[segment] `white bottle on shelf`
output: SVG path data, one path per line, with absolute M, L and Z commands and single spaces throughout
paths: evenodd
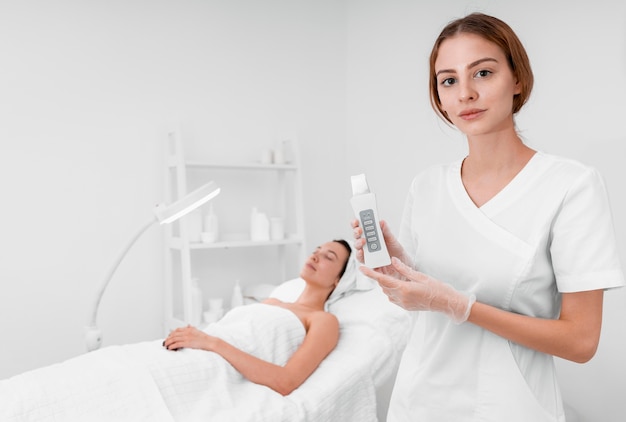
M 239 280 L 235 280 L 235 285 L 233 289 L 233 293 L 231 299 L 231 309 L 236 307 L 239 306 L 243 305 L 243 296 L 240 284 L 239 285 Z
M 203 229 L 202 214 L 201 209 L 196 209 L 185 216 L 189 236 L 189 240 L 193 242 L 201 242 L 201 234 Z
M 270 227 L 269 220 L 266 214 L 258 211 L 257 207 L 253 207 L 250 219 L 250 237 L 252 241 L 270 241 Z
M 282 141 L 278 142 L 276 147 L 274 151 L 274 161 L 273 159 L 274 164 L 281 165 L 286 163 L 284 147 L 284 142 L 286 141 Z
M 213 204 L 210 204 L 209 211 L 204 217 L 203 224 L 202 241 L 205 243 L 212 243 L 217 241 L 219 237 L 219 225 L 218 218 L 213 209 Z
M 192 280 L 192 301 L 191 324 L 195 326 L 199 326 L 202 320 L 203 308 L 203 296 L 202 291 L 199 285 L 197 277 Z

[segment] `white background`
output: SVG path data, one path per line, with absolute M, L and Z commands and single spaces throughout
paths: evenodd
M 181 120 L 189 156 L 254 159 L 281 139 L 298 137 L 302 156 L 308 250 L 333 237 L 350 237 L 349 175 L 364 172 L 378 197 L 380 211 L 394 228 L 398 226 L 405 193 L 413 175 L 428 165 L 455 159 L 465 153 L 464 140 L 435 117 L 427 98 L 427 60 L 433 40 L 447 21 L 478 9 L 506 20 L 524 41 L 537 79 L 531 101 L 517 118 L 518 128 L 533 148 L 575 158 L 597 166 L 605 176 L 610 192 L 622 261 L 626 262 L 626 202 L 621 185 L 626 173 L 622 164 L 626 89 L 626 4 L 612 0 L 494 1 L 321 0 L 40 1 L 0 1 L 0 210 L 0 379 L 83 353 L 83 329 L 96 285 L 121 248 L 164 195 L 163 146 L 168 121 Z M 162 337 L 162 233 L 154 227 L 138 242 L 122 264 L 103 300 L 99 321 L 107 346 Z M 625 414 L 626 369 L 625 290 L 606 293 L 604 332 L 596 358 L 584 366 L 557 360 L 565 397 L 587 421 L 622 421 Z

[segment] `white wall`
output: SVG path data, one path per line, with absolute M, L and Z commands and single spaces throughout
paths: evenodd
M 521 129 L 535 148 L 579 158 L 597 165 L 605 174 L 610 190 L 623 259 L 626 263 L 626 201 L 618 187 L 625 176 L 618 149 L 626 139 L 623 127 L 626 63 L 626 6 L 610 0 L 501 2 L 448 0 L 444 2 L 349 0 L 300 1 L 278 0 L 86 1 L 0 1 L 0 51 L 4 52 L 0 89 L 0 189 L 3 207 L 0 223 L 0 330 L 6 339 L 0 352 L 0 378 L 83 353 L 83 331 L 94 286 L 129 236 L 163 197 L 162 146 L 166 120 L 180 116 L 191 155 L 255 156 L 278 139 L 298 134 L 303 158 L 308 249 L 334 236 L 349 236 L 349 175 L 364 171 L 378 196 L 381 213 L 397 228 L 406 190 L 413 175 L 427 164 L 455 159 L 466 151 L 463 140 L 435 117 L 428 104 L 426 62 L 434 38 L 448 20 L 477 9 L 503 17 L 516 29 L 529 51 L 537 77 L 532 99 L 517 121 Z M 99 320 L 107 345 L 151 339 L 162 335 L 162 244 L 158 228 L 143 237 L 124 261 L 104 299 Z M 625 391 L 625 290 L 607 293 L 603 338 L 596 359 L 584 366 L 559 362 L 565 396 L 587 420 L 617 421 L 626 411 L 620 392 Z
M 450 0 L 438 2 L 351 0 L 348 4 L 347 142 L 349 150 L 358 158 L 347 162 L 352 171 L 365 170 L 378 195 L 379 209 L 393 227 L 398 227 L 406 191 L 413 176 L 427 165 L 456 159 L 466 153 L 465 142 L 436 118 L 428 102 L 428 58 L 434 39 L 448 21 L 474 11 L 481 11 L 501 17 L 515 29 L 528 50 L 536 77 L 536 85 L 530 102 L 517 118 L 519 128 L 532 146 L 547 152 L 573 157 L 597 166 L 606 178 L 612 202 L 622 262 L 626 264 L 626 199 L 621 185 L 626 176 L 622 153 L 626 139 L 624 124 L 626 84 L 626 4 L 610 0 L 588 1 L 478 1 Z M 606 293 L 603 333 L 597 356 L 586 366 L 557 361 L 565 399 L 576 408 L 585 421 L 622 421 L 626 412 L 623 394 L 626 389 L 626 330 L 622 322 L 626 319 L 626 288 Z
M 178 1 L 131 0 L 97 1 L 0 1 L 0 49 L 3 63 L 0 84 L 0 189 L 3 207 L 0 230 L 0 331 L 7 340 L 0 351 L 0 378 L 84 353 L 83 330 L 96 285 L 130 236 L 151 214 L 153 206 L 163 200 L 165 130 L 171 118 L 180 118 L 190 155 L 222 154 L 243 159 L 257 158 L 263 148 L 272 147 L 281 137 L 299 135 L 304 159 L 306 223 L 310 230 L 308 248 L 331 237 L 343 235 L 348 223 L 336 217 L 334 205 L 345 198 L 331 188 L 343 173 L 345 128 L 345 44 L 343 4 L 334 1 L 294 2 L 286 0 Z M 162 242 L 160 230 L 155 226 L 142 237 L 123 262 L 103 299 L 98 322 L 104 333 L 104 346 L 156 338 L 162 336 Z

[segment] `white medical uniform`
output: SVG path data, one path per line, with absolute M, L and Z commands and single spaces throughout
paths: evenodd
M 561 300 L 560 293 L 612 288 L 624 285 L 605 186 L 598 172 L 577 162 L 538 152 L 509 184 L 482 207 L 477 208 L 465 190 L 461 178 L 461 161 L 429 169 L 414 179 L 408 196 L 399 238 L 419 270 L 451 285 L 461 291 L 475 293 L 478 301 L 508 311 L 540 318 L 558 318 Z M 453 422 L 563 422 L 565 418 L 552 356 L 516 344 L 470 323 L 456 325 L 442 313 L 422 312 L 404 353 L 391 400 L 388 421 Z

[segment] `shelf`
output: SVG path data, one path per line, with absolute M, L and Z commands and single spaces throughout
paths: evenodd
M 300 238 L 286 238 L 281 240 L 260 241 L 244 240 L 221 241 L 212 243 L 194 242 L 189 242 L 189 249 L 226 249 L 233 248 L 256 247 L 290 245 L 295 245 L 302 244 L 303 240 Z M 177 237 L 170 238 L 170 249 L 182 249 L 182 243 L 181 239 Z
M 225 163 L 203 162 L 186 162 L 185 165 L 188 169 L 211 169 L 234 170 L 247 170 L 286 171 L 294 171 L 298 169 L 297 165 L 289 163 L 285 164 L 273 164 L 249 163 Z M 177 164 L 174 158 L 169 160 L 168 166 L 174 168 Z
M 304 249 L 305 243 L 301 172 L 297 142 L 289 140 L 290 162 L 278 164 L 265 164 L 254 160 L 239 162 L 219 162 L 216 157 L 199 158 L 189 161 L 185 158 L 182 138 L 179 128 L 174 128 L 167 133 L 168 148 L 165 160 L 167 201 L 172 203 L 187 192 L 187 181 L 189 177 L 196 184 L 206 179 L 216 178 L 224 183 L 224 195 L 219 199 L 225 208 L 241 206 L 242 200 L 248 198 L 250 193 L 256 194 L 255 183 L 263 188 L 269 198 L 267 202 L 272 208 L 272 214 L 282 218 L 288 229 L 286 237 L 280 240 L 251 241 L 249 232 L 220 232 L 219 241 L 212 243 L 201 242 L 197 232 L 199 227 L 192 228 L 189 219 L 182 219 L 166 227 L 165 256 L 165 329 L 169 330 L 190 323 L 197 311 L 197 305 L 194 301 L 194 275 L 208 269 L 202 263 L 212 255 L 220 256 L 226 250 L 229 257 L 218 264 L 219 272 L 242 274 L 257 273 L 246 268 L 239 268 L 239 258 L 256 255 L 262 251 L 275 256 L 277 263 L 265 269 L 277 274 L 271 276 L 286 279 L 296 253 L 301 264 L 305 262 Z M 223 286 L 213 286 L 211 278 L 207 274 L 204 291 L 219 287 L 220 295 L 225 295 Z M 239 230 L 240 224 L 232 228 Z

